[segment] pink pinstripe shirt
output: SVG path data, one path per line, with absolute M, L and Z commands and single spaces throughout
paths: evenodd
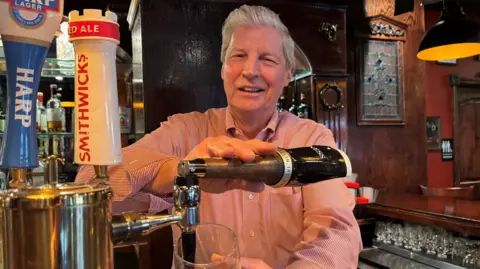
M 220 194 L 215 194 L 202 192 L 200 211 L 201 221 L 222 224 L 232 229 L 237 236 L 241 257 L 261 259 L 274 268 L 328 268 L 342 269 L 357 268 L 359 252 L 362 248 L 359 228 L 352 211 L 355 204 L 348 190 L 340 178 L 302 187 L 287 187 L 276 189 L 267 186 L 261 193 L 251 193 L 241 190 L 233 190 Z M 235 124 L 227 108 L 209 110 L 204 113 L 197 112 L 173 115 L 157 129 L 134 144 L 123 149 L 123 164 L 109 168 L 110 182 L 114 193 L 113 214 L 131 210 L 154 213 L 173 207 L 168 194 L 161 196 L 148 193 L 143 189 L 154 177 L 163 163 L 176 158 L 181 160 L 198 144 L 208 137 L 225 135 L 245 139 L 240 130 L 235 128 Z M 336 146 L 331 131 L 322 125 L 310 120 L 301 119 L 288 112 L 274 113 L 267 126 L 259 134 L 256 138 L 276 144 L 278 147 L 289 148 L 316 145 Z M 93 175 L 92 167 L 84 166 L 77 176 L 76 182 L 87 182 Z

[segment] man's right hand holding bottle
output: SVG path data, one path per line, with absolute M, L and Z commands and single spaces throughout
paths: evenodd
M 246 141 L 226 136 L 220 136 L 218 137 L 211 137 L 207 138 L 190 151 L 190 152 L 183 160 L 191 160 L 199 158 L 210 158 L 214 157 L 229 158 L 237 158 L 245 162 L 252 162 L 256 155 L 264 156 L 273 155 L 277 149 L 276 145 L 256 139 Z M 222 193 L 234 189 L 241 189 L 254 192 L 261 192 L 265 186 L 263 182 L 255 182 L 243 180 L 237 180 L 201 179 L 200 184 L 200 188 L 204 191 L 214 193 Z M 177 173 L 178 160 L 173 160 L 163 165 L 156 178 L 145 187 L 155 193 L 170 193 L 173 189 L 173 180 Z

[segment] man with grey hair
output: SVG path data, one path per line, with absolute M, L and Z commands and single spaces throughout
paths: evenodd
M 115 194 L 113 212 L 122 212 L 124 207 L 133 208 L 137 211 L 159 212 L 171 207 L 171 199 L 165 197 L 172 193 L 177 164 L 181 160 L 209 157 L 238 158 L 245 162 L 250 162 L 258 155 L 274 154 L 277 147 L 292 148 L 320 145 L 336 147 L 332 132 L 323 125 L 308 119 L 301 119 L 288 112 L 276 112 L 276 103 L 285 87 L 291 81 L 294 65 L 294 43 L 287 29 L 274 12 L 265 7 L 244 5 L 231 12 L 223 25 L 221 54 L 222 64 L 221 75 L 228 103 L 226 108 L 210 109 L 204 113 L 195 112 L 173 115 L 157 129 L 123 151 L 123 165 L 109 167 L 110 181 Z M 200 185 L 202 192 L 202 201 L 200 207 L 201 222 L 220 224 L 229 228 L 237 235 L 241 268 L 356 268 L 362 244 L 358 225 L 352 212 L 355 202 L 341 179 L 330 180 L 301 187 L 272 188 L 263 184 L 240 180 L 216 180 L 202 179 Z M 77 182 L 85 182 L 92 178 L 93 167 L 83 167 L 77 178 Z M 223 259 L 217 255 L 211 259 Z

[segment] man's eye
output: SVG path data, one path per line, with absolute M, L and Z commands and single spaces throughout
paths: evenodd
M 267 62 L 276 64 L 277 63 L 274 59 L 270 58 L 263 58 L 263 60 L 267 61 Z
M 242 58 L 245 56 L 242 54 L 235 54 L 230 57 L 234 58 Z

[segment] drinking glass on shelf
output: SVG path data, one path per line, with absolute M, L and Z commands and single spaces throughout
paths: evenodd
M 414 241 L 413 238 L 413 224 L 409 223 L 410 222 L 405 222 L 404 227 L 404 235 L 403 240 L 404 248 L 410 250 L 413 248 Z
M 448 255 L 451 250 L 450 245 L 452 237 L 451 233 L 450 233 L 444 229 L 439 229 L 439 233 L 437 249 L 437 257 L 443 259 L 447 259 Z
M 436 250 L 438 243 L 438 235 L 435 229 L 432 228 L 427 226 L 428 227 L 424 227 L 424 233 L 425 247 L 426 253 L 432 255 L 436 255 Z
M 455 237 L 453 240 L 452 251 L 451 256 L 452 260 L 453 260 L 461 264 L 463 261 L 464 257 L 466 257 L 467 247 L 467 240 L 464 238 L 459 237 Z
M 417 224 L 412 224 L 411 231 L 411 238 L 410 236 L 411 242 L 410 241 L 411 250 L 414 252 L 421 252 L 423 244 L 420 243 L 420 236 L 422 232 L 422 226 Z
M 402 225 L 400 223 L 396 223 L 392 225 L 393 233 L 393 241 L 395 246 L 402 246 L 403 244 L 404 237 Z
M 175 232 L 174 251 L 174 261 L 175 269 L 211 269 L 215 268 L 226 269 L 239 269 L 239 251 L 236 236 L 232 230 L 222 225 L 216 224 L 200 224 L 196 226 L 195 245 L 195 262 L 193 263 L 188 261 L 188 258 L 184 258 L 183 247 L 184 243 L 188 243 L 182 241 L 182 237 L 179 231 Z
M 375 233 L 374 231 L 375 237 L 375 241 L 384 243 L 383 242 L 385 238 L 386 228 L 386 223 L 381 221 L 377 221 L 375 227 Z

